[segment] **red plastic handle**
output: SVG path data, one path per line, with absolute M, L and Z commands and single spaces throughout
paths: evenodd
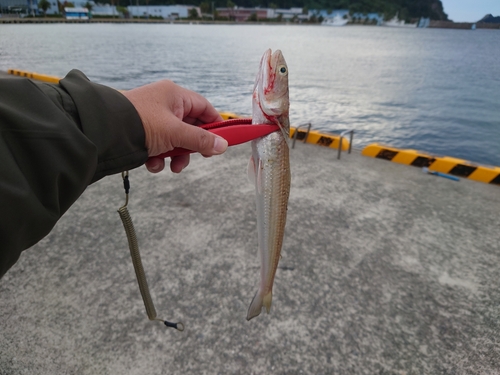
M 279 130 L 279 126 L 272 124 L 251 124 L 251 119 L 233 119 L 215 123 L 205 124 L 200 127 L 222 137 L 228 141 L 228 145 L 232 146 L 247 142 Z M 155 157 L 165 158 L 185 154 L 194 153 L 195 151 L 182 148 L 174 148 L 173 150 L 166 153 L 161 154 Z

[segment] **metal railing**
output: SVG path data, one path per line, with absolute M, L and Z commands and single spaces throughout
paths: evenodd
M 344 139 L 346 134 L 350 134 L 349 143 L 348 153 L 350 154 L 352 149 L 352 145 L 354 133 L 354 129 L 350 129 L 342 132 L 340 134 L 338 150 L 338 154 L 337 158 L 340 159 L 341 157 L 342 148 L 343 140 Z M 299 133 L 299 129 L 307 127 L 307 131 L 303 139 L 302 138 L 303 143 L 306 143 L 311 129 L 312 123 L 306 123 L 296 127 L 294 134 L 292 138 L 292 149 L 293 149 Z
M 294 148 L 295 144 L 299 131 L 300 128 L 304 128 L 307 127 L 307 131 L 305 136 L 303 140 L 303 143 L 306 143 L 307 139 L 309 135 L 312 124 L 311 123 L 307 123 L 305 124 L 304 124 L 297 126 L 293 136 L 292 146 L 292 150 Z
M 354 131 L 352 128 L 351 130 L 347 130 L 341 133 L 340 134 L 339 144 L 338 151 L 338 159 L 340 159 L 341 158 L 342 144 L 343 139 L 346 134 L 350 133 L 350 137 L 348 153 L 350 154 L 351 153 Z

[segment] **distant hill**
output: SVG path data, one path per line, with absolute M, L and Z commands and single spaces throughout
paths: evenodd
M 386 19 L 392 18 L 397 12 L 400 19 L 408 20 L 422 17 L 429 18 L 433 20 L 448 20 L 448 16 L 444 11 L 443 6 L 440 0 L 304 0 L 306 8 L 313 9 L 318 9 L 315 4 L 321 4 L 323 9 L 343 9 L 349 9 L 351 13 L 359 12 L 366 13 L 376 12 L 384 15 Z
M 480 20 L 479 19 L 478 23 L 500 23 L 500 16 L 495 17 L 490 14 L 488 14 Z

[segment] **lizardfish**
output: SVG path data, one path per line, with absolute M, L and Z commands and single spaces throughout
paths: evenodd
M 269 48 L 262 57 L 258 74 L 255 83 L 252 100 L 252 123 L 259 124 L 267 123 L 279 125 L 280 130 L 252 141 L 252 155 L 249 165 L 248 172 L 250 180 L 255 184 L 257 211 L 258 243 L 261 261 L 260 282 L 259 288 L 250 305 L 247 315 L 247 321 L 259 315 L 264 305 L 269 314 L 272 300 L 272 288 L 280 256 L 284 235 L 291 177 L 290 170 L 288 141 L 290 128 L 289 121 L 289 105 L 288 68 L 280 49 L 273 52 Z

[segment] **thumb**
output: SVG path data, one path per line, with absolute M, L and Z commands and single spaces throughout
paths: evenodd
M 225 152 L 228 146 L 228 142 L 222 137 L 215 135 L 204 129 L 179 121 L 172 135 L 171 143 L 173 147 L 180 147 L 198 152 L 205 156 L 217 155 Z

